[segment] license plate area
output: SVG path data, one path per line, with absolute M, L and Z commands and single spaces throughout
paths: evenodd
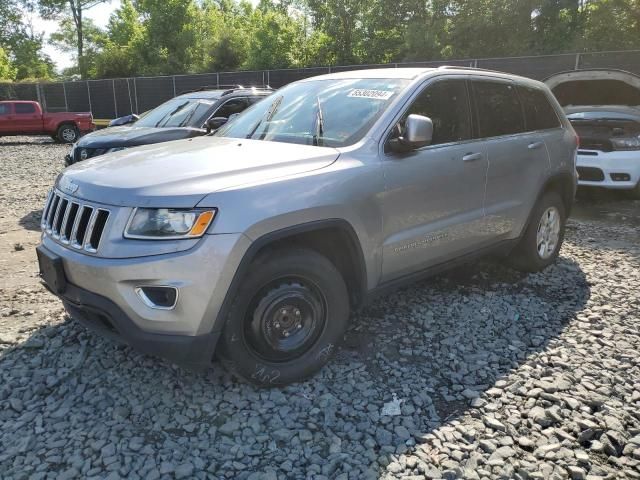
M 58 256 L 38 246 L 36 249 L 38 259 L 40 274 L 41 278 L 52 292 L 58 294 L 63 294 L 66 288 L 66 279 L 62 259 Z

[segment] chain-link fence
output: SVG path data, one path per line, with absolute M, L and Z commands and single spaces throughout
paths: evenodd
M 28 84 L 0 84 L 0 99 L 38 100 L 48 112 L 67 111 L 91 111 L 96 119 L 109 119 L 133 113 L 144 112 L 177 95 L 203 87 L 215 88 L 231 85 L 258 86 L 268 85 L 277 88 L 297 80 L 326 73 L 370 68 L 435 67 L 446 65 L 473 67 L 503 71 L 541 80 L 553 74 L 569 70 L 593 68 L 614 68 L 640 74 L 640 50 L 627 51 L 584 53 L 502 58 L 492 58 L 364 65 L 317 67 L 294 69 L 228 72 L 165 76 Z

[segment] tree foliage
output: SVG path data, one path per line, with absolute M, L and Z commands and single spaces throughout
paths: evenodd
M 256 5 L 244 0 L 122 0 L 103 32 L 85 19 L 83 23 L 83 51 L 76 50 L 76 63 L 84 65 L 64 73 L 82 72 L 91 77 L 115 77 L 255 69 L 299 67 L 322 65 L 395 62 L 443 59 L 526 55 L 640 48 L 640 0 L 260 0 Z M 60 48 L 72 51 L 78 40 L 78 26 L 71 4 L 88 6 L 100 0 L 20 0 L 35 3 L 41 13 L 61 19 L 60 30 L 50 39 Z M 19 72 L 22 66 L 13 50 L 9 49 L 8 60 L 0 60 L 0 65 L 11 65 Z M 0 37 L 5 36 L 6 25 L 0 25 Z

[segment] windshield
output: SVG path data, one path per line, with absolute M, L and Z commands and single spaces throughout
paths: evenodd
M 384 111 L 399 92 L 408 85 L 409 80 L 393 79 L 356 79 L 334 80 L 329 79 L 302 82 L 285 87 L 251 108 L 216 132 L 218 136 L 335 147 L 341 147 L 353 144 L 360 140 Z
M 147 113 L 135 123 L 135 126 L 144 127 L 188 127 L 201 128 L 204 123 L 207 119 L 215 102 L 204 99 L 180 98 L 175 98 L 168 101 Z

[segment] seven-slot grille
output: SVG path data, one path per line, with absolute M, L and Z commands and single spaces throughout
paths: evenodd
M 65 245 L 69 245 L 73 248 L 91 253 L 96 253 L 110 213 L 107 209 L 95 207 L 52 191 L 49 195 L 43 211 L 41 226 L 47 235 Z

